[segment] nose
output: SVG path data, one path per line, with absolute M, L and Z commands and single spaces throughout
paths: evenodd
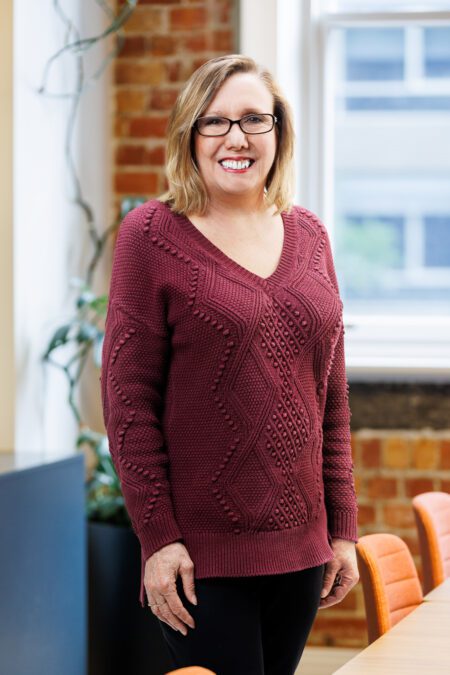
M 247 136 L 242 130 L 238 124 L 232 124 L 232 125 L 228 133 L 225 137 L 225 143 L 226 147 L 248 147 L 248 141 Z

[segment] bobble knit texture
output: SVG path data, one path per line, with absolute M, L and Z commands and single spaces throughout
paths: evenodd
M 151 200 L 130 211 L 121 223 L 115 247 L 102 357 L 101 388 L 103 411 L 111 455 L 120 479 L 128 513 L 141 546 L 140 603 L 145 606 L 144 563 L 156 550 L 172 542 L 183 541 L 193 561 L 195 578 L 283 573 L 317 565 L 332 559 L 331 536 L 357 541 L 357 510 L 351 451 L 348 385 L 345 373 L 343 311 L 327 231 L 315 214 L 298 206 L 282 214 L 285 230 L 282 256 L 274 273 L 265 279 L 238 264 L 214 245 L 186 218 L 158 200 Z

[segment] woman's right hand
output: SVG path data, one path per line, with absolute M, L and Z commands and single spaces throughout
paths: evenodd
M 185 595 L 193 604 L 197 604 L 194 582 L 194 564 L 185 546 L 180 542 L 173 542 L 156 551 L 145 563 L 144 583 L 150 608 L 155 615 L 174 629 L 187 635 L 187 629 L 183 621 L 191 627 L 195 628 L 194 620 L 182 603 L 177 591 L 176 584 L 177 575 L 181 575 Z

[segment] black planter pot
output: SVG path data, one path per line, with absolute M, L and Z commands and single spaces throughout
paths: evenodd
M 142 608 L 138 600 L 140 577 L 140 547 L 136 536 L 130 528 L 88 521 L 88 584 L 89 596 L 88 603 L 89 613 L 88 617 L 89 631 L 88 643 L 89 675 L 122 675 L 127 672 L 136 675 L 161 675 L 173 669 L 159 623 L 149 608 Z

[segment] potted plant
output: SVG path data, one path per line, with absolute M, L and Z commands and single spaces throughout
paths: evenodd
M 158 621 L 149 609 L 143 609 L 138 602 L 141 560 L 139 543 L 132 529 L 128 514 L 125 508 L 119 480 L 109 454 L 107 437 L 85 428 L 77 439 L 79 447 L 89 448 L 95 459 L 86 488 L 86 501 L 88 548 L 89 628 L 89 675 L 113 675 L 129 671 L 136 675 L 159 675 L 170 670 L 172 666 Z

